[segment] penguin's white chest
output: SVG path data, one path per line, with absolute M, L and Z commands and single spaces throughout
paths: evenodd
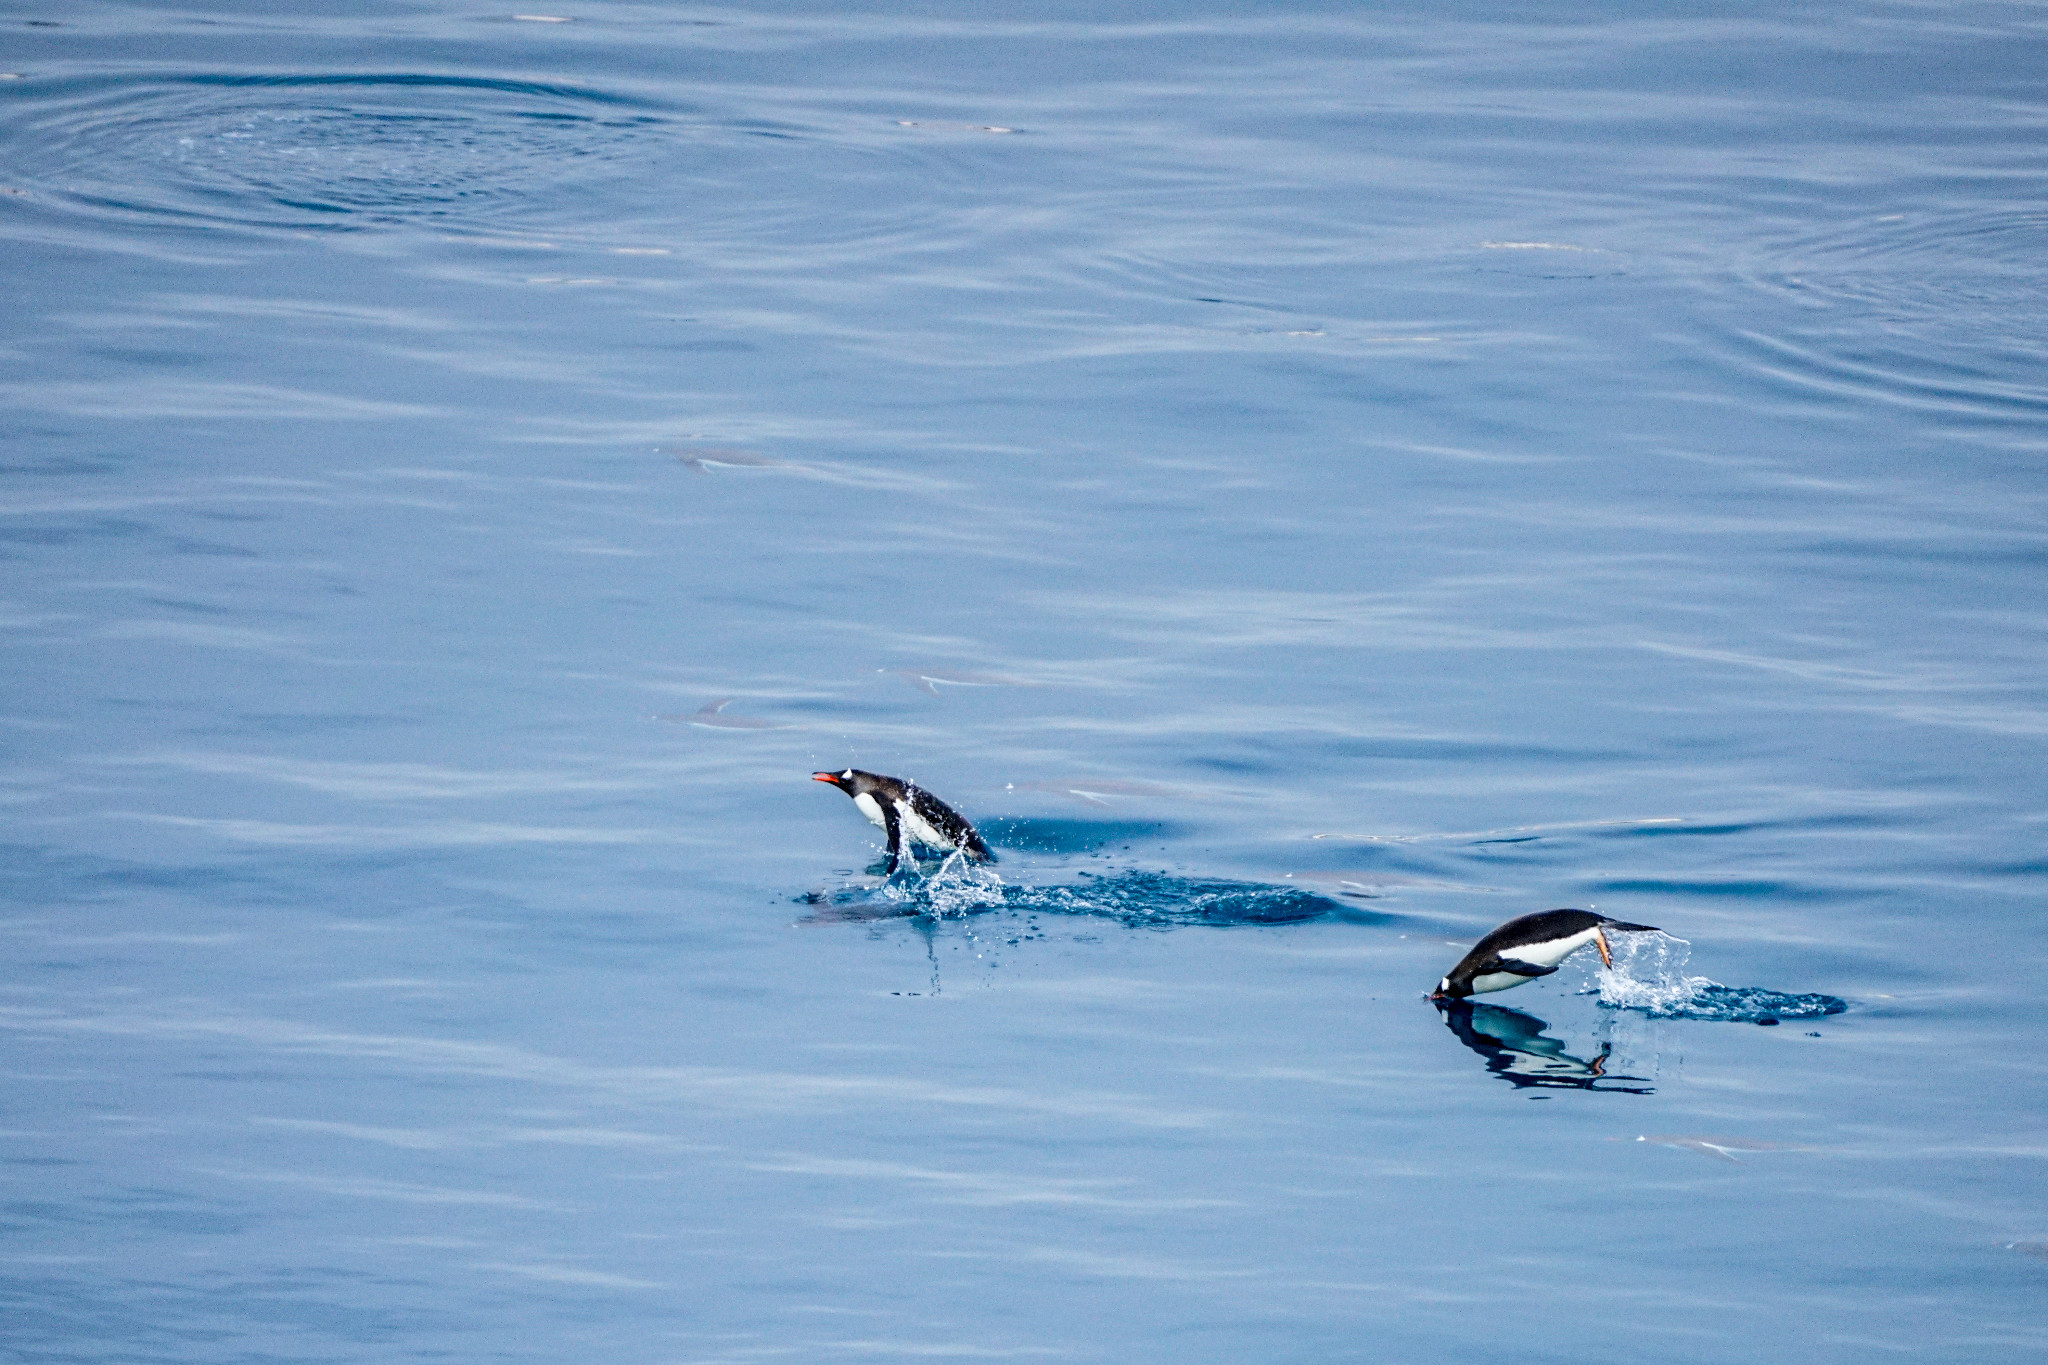
M 904 830 L 909 837 L 930 847 L 950 851 L 956 846 L 953 842 L 924 819 L 907 803 L 899 803 L 897 807 L 898 814 Z
M 950 851 L 956 848 L 956 844 L 927 821 L 907 802 L 895 802 L 895 809 L 903 836 L 932 848 Z M 853 796 L 854 804 L 873 824 L 886 829 L 887 824 L 881 804 L 874 795 L 864 792 Z
M 1482 975 L 1474 977 L 1469 985 L 1473 994 L 1491 993 L 1522 984 L 1533 978 L 1505 972 Z

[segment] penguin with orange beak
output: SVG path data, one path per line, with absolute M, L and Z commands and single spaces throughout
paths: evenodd
M 1608 932 L 1662 932 L 1654 927 L 1624 922 L 1579 909 L 1556 909 L 1511 919 L 1486 935 L 1443 978 L 1430 999 L 1463 999 L 1478 994 L 1504 990 L 1553 973 L 1564 958 L 1589 943 L 1597 944 L 1604 964 L 1612 967 L 1612 956 L 1606 936 Z
M 971 861 L 990 862 L 995 857 L 972 825 L 943 801 L 909 781 L 849 768 L 840 772 L 814 772 L 812 780 L 833 785 L 845 792 L 872 823 L 885 829 L 889 848 L 888 873 L 894 874 L 913 842 L 947 852 L 962 851 Z

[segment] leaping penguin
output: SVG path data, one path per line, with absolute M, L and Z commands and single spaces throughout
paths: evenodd
M 960 850 L 972 861 L 993 861 L 995 857 L 969 822 L 941 800 L 909 781 L 849 768 L 840 772 L 814 772 L 813 780 L 834 785 L 851 797 L 855 804 L 870 821 L 885 830 L 889 848 L 888 872 L 894 874 L 912 841 L 948 852 Z
M 1563 958 L 1589 943 L 1597 943 L 1604 964 L 1611 968 L 1613 959 L 1605 935 L 1608 930 L 1623 932 L 1662 932 L 1651 926 L 1627 923 L 1579 909 L 1556 909 L 1513 918 L 1483 937 L 1440 982 L 1431 999 L 1463 999 L 1473 995 L 1504 990 L 1555 972 Z

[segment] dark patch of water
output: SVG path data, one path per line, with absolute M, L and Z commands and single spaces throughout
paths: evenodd
M 1817 993 L 1788 993 L 1759 988 L 1741 988 L 1708 983 L 1693 988 L 1690 994 L 1675 1000 L 1642 1005 L 1621 1005 L 1602 1000 L 1609 1008 L 1632 1008 L 1656 1018 L 1767 1024 L 1789 1019 L 1813 1019 L 1843 1013 L 1848 1009 L 1848 1002 L 1838 997 Z

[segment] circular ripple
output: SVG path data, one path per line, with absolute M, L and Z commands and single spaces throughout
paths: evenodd
M 1736 370 L 1774 390 L 1799 392 L 1824 405 L 1908 407 L 1934 420 L 1983 428 L 2037 427 L 2048 410 L 2048 387 L 2040 380 L 2048 353 L 2038 323 L 2041 299 L 2048 293 L 2048 206 L 2009 205 L 1933 210 L 1913 215 L 1884 215 L 1762 244 L 1737 266 L 1738 289 L 1718 300 L 1721 329 L 1712 344 Z M 1759 296 L 1786 306 L 1759 314 Z
M 2048 206 L 1884 215 L 1775 244 L 1741 271 L 1754 286 L 1811 304 L 1863 312 L 1889 322 L 1909 326 L 2022 328 L 2032 336 L 2043 286 L 2048 284 Z
M 56 84 L 32 104 L 7 109 L 8 139 L 15 151 L 9 177 L 35 194 L 89 211 L 288 229 L 356 228 L 419 220 L 541 227 L 592 216 L 606 186 L 629 184 L 654 154 L 665 119 L 631 102 L 593 92 L 529 83 L 399 74 L 326 77 L 149 79 Z

